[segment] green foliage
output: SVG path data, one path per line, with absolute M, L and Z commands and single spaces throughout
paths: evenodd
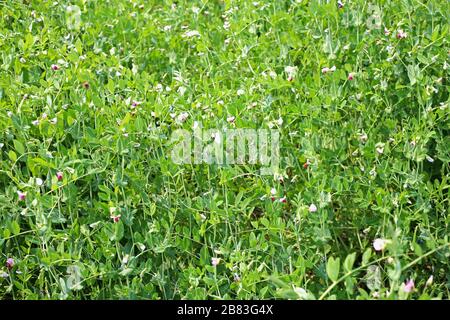
M 79 0 L 69 1 L 1 1 L 0 7 L 0 299 L 450 299 L 449 253 L 450 193 L 449 20 L 449 1 L 379 1 L 370 5 L 361 0 L 345 2 L 341 10 L 334 1 L 191 1 Z M 280 130 L 282 162 L 277 176 L 258 175 L 258 166 L 176 165 L 170 159 L 172 132 L 180 128 L 191 129 L 195 120 L 210 128 L 231 127 L 226 118 L 234 115 L 236 128 L 270 128 Z M 388 240 L 383 250 L 374 250 L 374 239 Z M 413 278 L 416 287 L 408 293 L 404 283 Z M 184 111 L 189 115 L 184 123 L 176 120 Z M 277 190 L 276 201 L 270 201 L 272 187 Z M 321 69 L 335 66 L 337 70 L 323 73 Z M 7 258 L 15 260 L 12 268 L 6 265 Z M 22 202 L 17 192 L 27 193 Z M 285 195 L 287 203 L 277 201 Z

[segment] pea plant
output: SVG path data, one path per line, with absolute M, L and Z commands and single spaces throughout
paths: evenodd
M 5 0 L 0 2 L 0 299 L 450 299 L 450 207 L 449 2 L 445 0 L 326 1 L 322 0 L 208 0 L 118 0 L 90 1 Z

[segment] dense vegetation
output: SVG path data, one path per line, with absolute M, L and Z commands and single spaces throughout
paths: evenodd
M 0 299 L 415 299 L 450 298 L 449 255 L 450 192 L 449 21 L 450 6 L 447 0 L 351 1 L 264 0 L 254 1 L 147 1 L 121 0 L 27 1 L 9 0 L 0 3 Z M 178 128 L 191 129 L 196 121 L 209 128 L 272 128 L 280 131 L 282 162 L 276 175 L 259 175 L 258 165 L 176 165 L 171 158 L 171 133 Z

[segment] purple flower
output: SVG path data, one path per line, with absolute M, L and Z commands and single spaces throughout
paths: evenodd
M 23 192 L 19 191 L 17 192 L 19 201 L 24 201 L 26 197 L 26 192 Z
M 52 70 L 55 71 L 59 70 L 60 68 L 58 65 L 54 64 L 52 64 L 51 67 Z
M 8 270 L 11 270 L 13 268 L 14 264 L 15 264 L 13 259 L 12 258 L 8 258 L 6 261 L 6 268 L 7 266 Z
M 213 257 L 211 260 L 211 262 L 212 266 L 216 267 L 220 262 L 220 258 Z
M 63 179 L 63 172 L 60 171 L 56 173 L 57 180 L 60 181 Z
M 397 34 L 397 38 L 399 39 L 403 39 L 407 37 L 407 33 L 400 29 L 401 30 L 398 30 Z
M 405 284 L 403 289 L 405 293 L 409 293 L 413 291 L 415 287 L 414 282 L 411 278 L 410 280 L 408 280 Z

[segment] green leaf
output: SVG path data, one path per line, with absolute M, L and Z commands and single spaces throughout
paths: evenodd
M 347 273 L 351 271 L 356 258 L 356 253 L 352 253 L 347 256 L 344 262 L 344 269 Z
M 15 140 L 13 141 L 14 147 L 19 154 L 20 155 L 24 154 L 25 152 L 25 148 L 23 144 L 18 140 Z
M 18 222 L 16 221 L 12 221 L 11 224 L 11 231 L 14 235 L 18 235 L 20 232 L 20 226 Z
M 208 246 L 203 246 L 201 250 L 200 251 L 200 262 L 202 265 L 206 265 L 210 264 L 210 258 L 209 251 L 207 247 Z
M 124 227 L 122 222 L 120 221 L 116 223 L 115 224 L 115 239 L 116 241 L 120 241 L 123 237 L 124 233 Z
M 327 274 L 330 279 L 334 282 L 335 282 L 338 280 L 340 268 L 340 258 L 336 258 L 330 257 L 328 260 L 326 268 Z
M 11 161 L 16 162 L 17 160 L 17 156 L 15 152 L 11 150 L 10 150 L 8 154 L 8 155 L 11 160 Z
M 369 261 L 371 257 L 372 253 L 372 252 L 371 248 L 368 248 L 364 253 L 362 259 L 362 264 L 364 265 L 368 264 Z

